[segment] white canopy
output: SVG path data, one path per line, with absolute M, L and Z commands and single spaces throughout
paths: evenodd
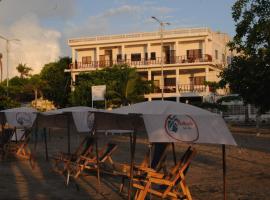
M 78 132 L 89 132 L 92 128 L 94 121 L 92 120 L 88 120 L 88 118 L 92 116 L 91 113 L 95 111 L 97 111 L 97 109 L 89 107 L 83 106 L 77 106 L 75 107 L 71 107 L 60 109 L 50 111 L 42 113 L 39 118 L 39 127 L 52 127 L 63 128 L 67 128 L 67 123 L 69 123 L 69 125 L 73 125 L 74 121 L 74 123 Z M 69 116 L 65 115 L 69 113 L 73 114 L 72 115 L 73 120 L 72 122 L 72 120 L 68 122 L 68 117 Z
M 17 128 L 31 128 L 33 125 L 36 119 L 38 111 L 36 109 L 29 107 L 17 107 L 19 108 L 14 108 L 0 111 L 0 115 L 2 115 L 1 119 L 2 123 L 6 122 L 10 125 Z M 5 121 L 4 119 L 5 117 Z
M 126 114 L 134 113 L 138 114 L 142 114 L 143 119 L 144 123 L 150 142 L 184 142 L 205 143 L 222 144 L 237 145 L 232 135 L 227 127 L 225 122 L 221 116 L 191 105 L 187 104 L 180 103 L 168 101 L 152 101 L 150 102 L 145 102 L 119 108 L 112 111 L 113 113 Z

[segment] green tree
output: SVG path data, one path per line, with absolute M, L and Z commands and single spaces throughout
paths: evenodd
M 44 97 L 52 101 L 59 107 L 63 107 L 67 105 L 68 103 L 68 99 L 70 92 L 70 79 L 71 81 L 70 73 L 66 73 L 65 71 L 68 67 L 71 62 L 71 58 L 67 57 L 62 57 L 64 58 L 61 58 L 56 62 L 49 63 L 45 65 L 41 71 L 40 76 L 41 79 L 46 82 L 46 87 L 42 89 Z
M 20 63 L 16 68 L 20 75 L 20 78 L 24 78 L 30 76 L 30 71 L 32 71 L 32 68 L 29 67 L 25 64 Z
M 38 93 L 40 97 L 43 97 L 43 94 L 42 89 L 43 91 L 46 87 L 47 82 L 42 79 L 41 79 L 39 74 L 37 74 L 32 76 L 31 76 L 28 82 L 25 86 L 25 91 L 29 92 L 33 92 L 34 94 L 34 98 L 36 102 L 38 98 Z
M 151 82 L 146 81 L 141 78 L 134 68 L 130 68 L 125 65 L 121 65 L 123 66 L 115 66 L 112 68 L 108 68 L 108 72 L 112 74 L 111 78 L 113 78 L 110 82 L 106 95 L 107 100 L 109 105 L 114 106 L 126 105 L 134 103 L 143 101 L 144 99 L 144 94 L 149 93 L 151 90 Z
M 33 99 L 33 95 L 32 92 L 27 90 L 25 86 L 28 84 L 29 80 L 28 78 L 21 78 L 17 76 L 15 76 L 9 80 L 9 97 L 10 97 L 15 100 L 19 102 L 27 102 L 32 100 Z
M 4 87 L 0 85 L 0 110 L 9 109 L 9 108 L 18 107 L 20 104 L 16 101 L 11 98 L 6 96 L 6 91 Z
M 236 25 L 236 34 L 231 43 L 229 43 L 230 48 L 238 53 L 232 60 L 232 63 L 221 73 L 222 81 L 228 83 L 232 92 L 237 93 L 242 97 L 245 104 L 249 103 L 255 105 L 258 109 L 259 113 L 263 113 L 270 110 L 270 89 L 269 85 L 270 79 L 270 8 L 270 0 L 237 0 L 232 8 L 232 15 Z
M 96 85 L 101 85 L 105 84 L 107 89 L 106 94 L 106 99 L 108 107 L 116 107 L 121 105 L 125 105 L 145 100 L 144 99 L 144 94 L 151 92 L 151 82 L 146 81 L 141 79 L 141 78 L 134 68 L 131 68 L 126 65 L 115 65 L 115 66 L 101 70 L 95 71 L 88 73 L 83 73 L 78 76 L 77 84 L 75 90 L 72 94 L 70 99 L 73 105 L 91 105 L 91 86 Z

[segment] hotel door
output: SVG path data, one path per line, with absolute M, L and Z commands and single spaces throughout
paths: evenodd
M 105 54 L 106 66 L 112 66 L 113 64 L 113 59 L 112 61 L 113 54 L 112 53 L 112 49 L 108 49 L 110 50 L 105 50 Z

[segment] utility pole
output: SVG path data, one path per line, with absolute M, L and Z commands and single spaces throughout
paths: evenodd
M 9 39 L 5 37 L 0 35 L 0 38 L 6 41 L 6 83 L 7 91 L 7 95 L 8 97 L 9 87 L 9 48 L 10 42 L 15 41 L 21 41 L 18 39 Z M 1 75 L 2 77 L 2 72 Z
M 163 42 L 163 38 L 164 26 L 166 25 L 170 25 L 170 23 L 168 22 L 164 22 L 153 16 L 151 17 L 160 24 L 160 34 L 161 50 L 161 98 L 163 102 L 164 98 L 164 66 L 163 51 L 164 47 Z

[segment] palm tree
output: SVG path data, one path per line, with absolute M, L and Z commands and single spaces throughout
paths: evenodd
M 40 97 L 44 97 L 43 96 L 42 88 L 43 90 L 46 86 L 47 85 L 45 81 L 41 79 L 39 74 L 35 74 L 37 75 L 30 76 L 32 77 L 30 78 L 28 83 L 25 87 L 29 90 L 33 91 L 35 96 L 35 101 L 37 105 L 38 93 Z
M 24 64 L 20 63 L 16 68 L 17 70 L 20 74 L 20 78 L 24 78 L 30 76 L 30 71 L 32 71 L 32 68 L 26 66 L 26 64 Z
M 145 93 L 149 93 L 151 90 L 151 83 L 148 81 L 142 80 L 142 79 L 139 75 L 134 68 L 128 68 L 130 67 L 123 65 L 125 66 L 114 66 L 113 68 L 109 69 L 111 76 L 112 81 L 108 81 L 106 95 L 106 97 L 108 104 L 112 106 L 129 105 L 129 104 L 139 102 L 144 100 L 144 95 Z

